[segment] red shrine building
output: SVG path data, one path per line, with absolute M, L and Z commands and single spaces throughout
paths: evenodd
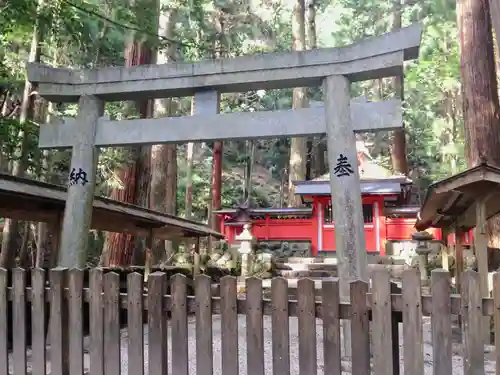
M 287 241 L 310 242 L 311 256 L 328 255 L 324 253 L 335 252 L 335 224 L 332 217 L 331 190 L 329 174 L 307 181 L 295 181 L 295 193 L 300 196 L 306 207 L 302 208 L 258 208 L 242 210 L 238 209 L 224 209 L 216 211 L 221 220 L 221 230 L 229 243 L 234 243 L 236 235 L 242 231 L 244 223 L 250 221 L 252 225 L 252 233 L 257 241 Z M 412 181 L 405 176 L 396 175 L 373 161 L 365 150 L 358 152 L 358 169 L 359 167 L 367 252 L 385 256 L 388 242 L 411 241 L 411 234 L 416 231 L 414 227 L 419 207 L 409 205 Z M 434 229 L 429 229 L 435 239 L 440 240 L 441 231 Z

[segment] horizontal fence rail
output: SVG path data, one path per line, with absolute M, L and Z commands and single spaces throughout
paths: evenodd
M 212 280 L 206 275 L 197 276 L 194 281 L 194 295 L 189 294 L 188 277 L 178 274 L 168 279 L 163 272 L 151 273 L 145 285 L 142 273 L 132 273 L 127 276 L 126 294 L 120 286 L 120 275 L 114 272 L 105 273 L 99 268 L 90 270 L 88 285 L 84 285 L 84 271 L 75 269 L 31 270 L 13 269 L 10 275 L 0 268 L 0 375 L 12 373 L 16 375 L 70 375 L 173 374 L 178 375 L 241 374 L 262 375 L 267 374 L 334 375 L 343 373 L 384 375 L 404 373 L 409 375 L 424 374 L 424 316 L 431 316 L 432 365 L 434 374 L 454 374 L 453 328 L 455 316 L 460 316 L 465 374 L 485 374 L 485 359 L 484 328 L 493 317 L 495 344 L 500 342 L 500 274 L 495 274 L 493 298 L 481 298 L 479 275 L 471 270 L 464 273 L 461 295 L 451 295 L 450 275 L 442 270 L 432 271 L 430 295 L 422 295 L 419 272 L 411 268 L 403 273 L 402 292 L 393 294 L 388 272 L 382 268 L 372 274 L 371 286 L 363 281 L 350 282 L 350 301 L 341 301 L 338 279 L 323 279 L 318 301 L 313 280 L 303 279 L 298 281 L 296 300 L 290 300 L 288 282 L 282 278 L 274 278 L 271 283 L 270 298 L 264 298 L 262 279 L 247 278 L 243 294 L 235 277 L 225 276 L 220 281 L 220 296 L 212 296 Z M 341 322 L 350 320 L 352 362 L 342 356 Z M 402 332 L 403 355 L 400 360 L 399 328 Z M 493 357 L 499 365 L 500 346 L 496 346 Z M 242 348 L 246 349 L 246 361 L 241 362 Z M 214 364 L 214 357 L 220 358 L 220 364 Z

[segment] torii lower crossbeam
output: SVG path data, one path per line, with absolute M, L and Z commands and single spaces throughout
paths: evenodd
M 298 110 L 267 111 L 219 114 L 214 113 L 210 115 L 157 118 L 153 119 L 111 120 L 102 116 L 98 121 L 95 136 L 94 145 L 100 147 L 193 142 L 203 142 L 221 140 L 272 138 L 277 136 L 290 137 L 326 134 L 325 108 L 321 105 Z M 392 100 L 373 102 L 351 101 L 351 118 L 354 132 L 373 132 L 383 130 L 393 130 L 401 127 L 402 121 L 401 100 Z M 67 119 L 62 123 L 44 124 L 40 129 L 39 144 L 40 148 L 71 148 L 82 124 L 73 119 Z M 197 99 L 199 109 L 204 97 Z

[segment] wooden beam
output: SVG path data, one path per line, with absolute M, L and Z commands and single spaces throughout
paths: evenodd
M 468 229 L 473 228 L 477 225 L 477 203 L 479 199 L 483 199 L 480 197 L 474 197 L 474 201 L 460 216 L 455 219 L 457 225 L 458 225 L 464 230 Z M 496 203 L 500 201 L 500 191 L 494 191 L 490 190 L 486 195 L 485 199 L 489 202 L 486 206 L 486 210 L 485 212 L 487 220 L 499 213 L 500 213 L 500 204 Z
M 443 182 L 442 184 L 438 183 L 434 190 L 436 194 L 446 193 L 452 190 L 456 190 L 460 191 L 460 189 L 477 182 L 488 181 L 500 184 L 500 175 L 490 170 L 485 170 L 479 169 L 469 173 L 465 173 L 465 171 L 463 175 L 456 178 L 451 178 L 447 181 Z
M 347 76 L 351 81 L 381 78 L 402 74 L 403 60 L 414 59 L 418 57 L 422 28 L 422 24 L 415 24 L 400 30 L 365 39 L 349 46 L 292 52 L 281 52 L 205 61 L 193 63 L 173 63 L 161 65 L 147 65 L 130 68 L 122 67 L 115 67 L 96 70 L 74 70 L 53 68 L 39 64 L 29 64 L 27 68 L 29 81 L 39 82 L 39 94 L 47 100 L 58 102 L 75 101 L 82 95 L 95 95 L 106 101 L 143 99 L 178 96 L 189 96 L 204 88 L 210 88 L 219 92 L 242 92 L 251 90 L 319 86 L 326 76 L 341 74 Z
M 475 256 L 476 256 L 480 281 L 481 296 L 484 298 L 489 298 L 488 277 L 488 253 L 487 249 L 488 241 L 488 237 L 486 229 L 486 204 L 487 196 L 476 200 L 476 227 L 474 235 L 474 244 Z M 483 317 L 483 335 L 485 344 L 490 344 L 490 325 L 491 317 Z
M 443 246 L 441 246 L 440 252 L 442 267 L 443 270 L 449 271 L 449 267 L 448 254 L 449 250 L 448 249 L 449 244 L 448 239 L 448 235 L 449 235 L 451 231 L 449 227 L 442 229 L 443 241 Z
M 48 211 L 36 211 L 24 208 L 16 208 L 0 207 L 0 217 L 13 219 L 18 220 L 30 221 L 37 222 L 52 223 L 56 221 L 57 219 L 58 212 Z
M 40 182 L 4 175 L 0 176 L 0 216 L 16 218 L 21 220 L 50 222 L 63 212 L 67 195 L 64 188 Z M 158 235 L 167 236 L 166 232 L 171 231 L 177 236 L 178 229 L 184 233 L 190 233 L 194 236 L 206 236 L 211 235 L 220 239 L 220 234 L 201 223 L 127 204 L 96 196 L 93 203 L 92 228 L 97 229 L 123 232 L 117 225 L 128 224 L 123 230 L 130 228 L 139 232 L 140 228 L 165 227 Z
M 269 111 L 219 114 L 199 116 L 170 117 L 153 119 L 141 119 L 114 121 L 103 118 L 99 119 L 96 132 L 95 143 L 98 147 L 171 143 L 199 142 L 221 140 L 272 138 L 278 136 L 293 137 L 326 133 L 325 109 L 322 105 L 309 108 L 297 110 Z M 393 130 L 402 127 L 402 116 L 401 101 L 396 99 L 374 102 L 364 102 L 354 99 L 351 103 L 351 119 L 354 132 L 373 132 L 381 130 Z M 43 125 L 40 129 L 39 148 L 71 148 L 74 136 L 80 127 L 76 120 L 66 120 L 65 123 L 59 123 Z

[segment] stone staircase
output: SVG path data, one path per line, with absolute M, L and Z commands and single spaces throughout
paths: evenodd
M 289 257 L 276 260 L 276 267 L 277 275 L 287 279 L 289 288 L 289 297 L 293 299 L 296 295 L 297 285 L 298 281 L 302 278 L 307 278 L 314 281 L 317 292 L 321 289 L 321 282 L 326 278 L 337 277 L 337 258 L 327 258 L 319 257 L 315 258 L 311 257 Z M 271 287 L 271 280 L 269 279 L 263 281 L 263 287 L 269 291 Z
M 337 258 L 309 258 L 291 257 L 279 260 L 276 262 L 276 266 L 278 275 L 287 279 L 309 278 L 313 279 L 320 279 L 330 277 L 337 277 Z
M 296 295 L 298 281 L 302 278 L 308 278 L 314 281 L 317 296 L 320 294 L 321 284 L 323 279 L 338 276 L 337 268 L 338 264 L 336 257 L 289 257 L 276 260 L 277 275 L 287 279 L 289 287 L 289 297 L 293 299 Z M 408 266 L 404 265 L 404 260 L 400 259 L 385 257 L 381 257 L 374 255 L 368 257 L 368 266 L 369 272 L 375 268 L 384 265 L 390 272 L 392 277 L 397 279 Z M 271 280 L 267 279 L 262 281 L 265 294 L 270 293 L 271 284 Z

